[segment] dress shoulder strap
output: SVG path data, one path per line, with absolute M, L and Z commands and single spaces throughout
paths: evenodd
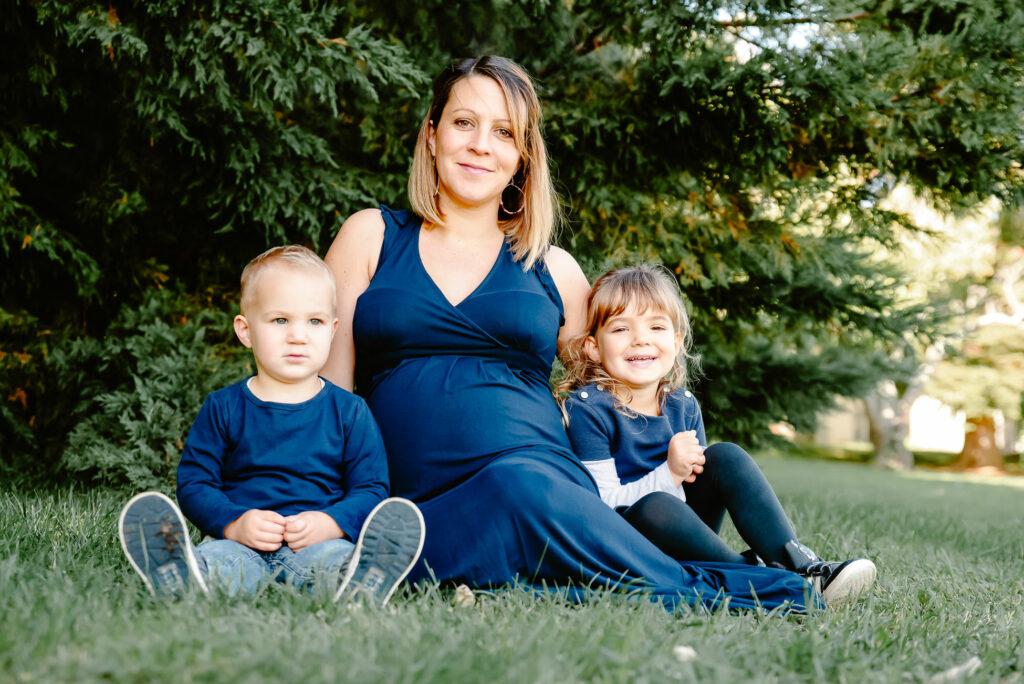
M 421 219 L 411 211 L 402 209 L 396 210 L 382 204 L 379 208 L 385 227 L 384 237 L 378 261 L 378 267 L 385 262 L 387 256 L 399 249 L 415 235 L 416 231 L 411 229 L 419 225 Z

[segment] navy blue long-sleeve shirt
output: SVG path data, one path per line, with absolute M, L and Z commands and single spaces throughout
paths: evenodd
M 326 512 L 349 538 L 356 538 L 369 511 L 388 495 L 388 475 L 384 448 L 378 427 L 364 400 L 324 380 L 324 386 L 314 398 L 295 404 L 268 402 L 255 397 L 244 381 L 209 394 L 190 430 L 177 473 L 177 498 L 183 512 L 204 534 L 223 539 L 225 527 L 249 509 L 273 510 L 285 516 L 312 510 Z
M 614 396 L 593 382 L 577 389 L 566 401 L 568 432 L 574 451 L 595 478 L 602 498 L 613 507 L 630 505 L 646 494 L 655 491 L 665 491 L 685 500 L 684 489 L 673 481 L 666 462 L 669 442 L 675 433 L 694 430 L 699 444 L 706 445 L 705 429 L 699 405 L 691 392 L 679 388 L 663 399 L 660 416 L 639 414 L 629 415 L 617 409 Z

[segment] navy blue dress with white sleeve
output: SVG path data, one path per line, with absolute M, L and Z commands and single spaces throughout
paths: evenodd
M 628 507 L 646 495 L 658 491 L 667 492 L 685 501 L 683 486 L 675 484 L 667 465 L 667 449 L 670 439 L 678 432 L 695 431 L 698 442 L 706 447 L 706 436 L 699 404 L 689 390 L 677 389 L 664 398 L 660 416 L 624 412 L 616 408 L 614 396 L 594 382 L 578 388 L 566 401 L 569 438 L 575 452 L 594 477 L 603 500 L 614 508 Z
M 544 263 L 525 271 L 504 248 L 479 286 L 458 304 L 451 304 L 427 274 L 419 255 L 420 219 L 411 213 L 381 208 L 386 230 L 374 277 L 358 300 L 353 318 L 357 391 L 365 397 L 381 429 L 388 457 L 392 493 L 417 502 L 426 520 L 426 541 L 421 559 L 410 575 L 410 581 L 431 577 L 479 586 L 494 586 L 516 581 L 533 585 L 622 586 L 643 587 L 670 607 L 685 603 L 719 607 L 727 597 L 732 608 L 790 606 L 804 608 L 806 582 L 796 574 L 781 570 L 712 563 L 679 563 L 661 551 L 600 499 L 594 480 L 572 450 L 548 383 L 563 311 L 559 294 Z

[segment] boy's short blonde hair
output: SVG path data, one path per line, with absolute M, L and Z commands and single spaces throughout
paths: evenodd
M 681 339 L 672 368 L 659 384 L 658 393 L 659 402 L 669 393 L 686 385 L 689 367 L 698 367 L 699 357 L 689 352 L 692 336 L 689 318 L 681 298 L 678 283 L 673 275 L 662 266 L 648 263 L 641 263 L 635 266 L 613 270 L 605 273 L 596 280 L 587 299 L 587 327 L 585 332 L 569 340 L 562 354 L 566 373 L 555 389 L 556 396 L 571 392 L 583 385 L 594 381 L 618 396 L 630 397 L 630 391 L 622 382 L 610 376 L 600 364 L 592 360 L 584 349 L 587 338 L 596 336 L 600 327 L 634 303 L 644 312 L 653 309 L 667 316 Z
M 337 306 L 336 282 L 333 273 L 323 260 L 311 250 L 301 245 L 288 245 L 271 248 L 251 260 L 244 268 L 241 275 L 241 296 L 240 307 L 243 314 L 252 306 L 260 274 L 268 268 L 277 265 L 319 272 L 325 275 L 331 291 L 332 314 L 336 314 Z

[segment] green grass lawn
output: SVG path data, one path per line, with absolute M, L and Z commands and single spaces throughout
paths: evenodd
M 806 544 L 833 559 L 865 554 L 877 563 L 880 577 L 870 597 L 841 612 L 798 617 L 759 614 L 671 615 L 657 607 L 609 595 L 583 607 L 511 590 L 480 596 L 472 608 L 453 607 L 451 591 L 428 588 L 419 594 L 399 593 L 385 609 L 332 604 L 325 595 L 308 596 L 275 585 L 260 595 L 235 600 L 192 596 L 178 601 L 152 600 L 123 557 L 114 531 L 121 497 L 103 492 L 22 493 L 3 488 L 0 501 L 0 682 L 158 681 L 557 682 L 594 681 L 925 681 L 976 656 L 982 663 L 969 681 L 1022 681 L 1024 671 L 1024 478 L 993 480 L 924 472 L 902 475 L 850 464 L 764 457 L 759 460 Z M 672 649 L 690 645 L 698 654 L 694 661 L 679 661 Z M 725 533 L 731 543 L 743 548 L 731 527 Z

